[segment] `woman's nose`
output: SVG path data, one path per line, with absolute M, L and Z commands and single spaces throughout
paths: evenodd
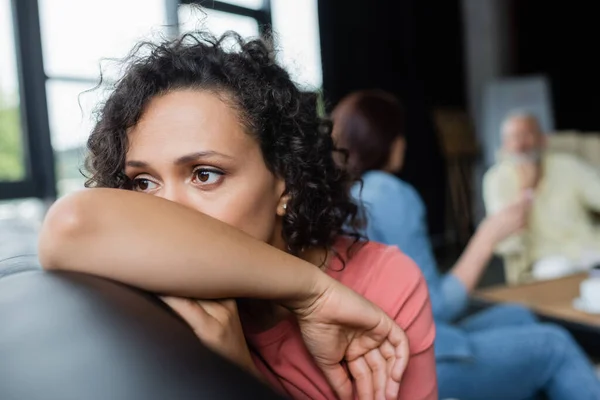
M 189 197 L 186 190 L 185 185 L 167 184 L 161 192 L 159 196 L 167 200 L 178 203 L 184 205 L 189 206 Z

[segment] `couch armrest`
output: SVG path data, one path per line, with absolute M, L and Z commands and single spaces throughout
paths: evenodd
M 82 274 L 57 272 L 29 271 L 0 277 L 0 348 L 0 398 L 37 400 L 48 399 L 79 400 L 150 400 L 245 399 L 249 398 L 274 399 L 281 398 L 256 379 L 203 346 L 188 326 L 154 296 L 108 280 Z

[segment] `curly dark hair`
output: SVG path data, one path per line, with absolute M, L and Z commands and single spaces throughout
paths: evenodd
M 352 182 L 348 174 L 334 162 L 333 154 L 336 150 L 331 137 L 331 123 L 319 117 L 314 95 L 301 92 L 293 82 L 287 72 L 275 62 L 275 53 L 268 39 L 245 40 L 231 31 L 218 38 L 206 33 L 196 32 L 174 40 L 156 44 L 145 42 L 138 45 L 126 60 L 125 74 L 115 85 L 112 93 L 98 111 L 98 121 L 88 141 L 88 156 L 85 165 L 90 174 L 85 187 L 127 188 L 130 182 L 123 172 L 128 143 L 127 130 L 136 125 L 150 100 L 154 97 L 174 90 L 189 88 L 214 91 L 224 97 L 237 110 L 248 133 L 258 140 L 267 167 L 271 172 L 285 181 L 287 194 L 290 198 L 283 221 L 283 237 L 291 254 L 298 254 L 307 248 L 318 247 L 330 250 L 339 235 L 354 237 L 354 244 L 360 241 L 358 209 L 349 196 L 349 189 Z

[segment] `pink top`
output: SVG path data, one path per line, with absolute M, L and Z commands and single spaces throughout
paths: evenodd
M 343 270 L 341 260 L 335 259 L 328 271 L 329 275 L 376 304 L 395 320 L 405 331 L 409 339 L 411 356 L 407 369 L 404 374 L 398 399 L 406 400 L 437 399 L 437 388 L 433 342 L 436 335 L 426 283 L 418 267 L 396 247 L 387 246 L 373 242 L 368 242 L 347 261 Z M 246 338 L 261 356 L 253 355 L 255 364 L 259 370 L 269 381 L 274 388 L 294 399 L 337 399 L 333 391 L 305 347 L 295 319 L 291 318 L 281 322 L 269 330 L 256 334 L 247 334 Z

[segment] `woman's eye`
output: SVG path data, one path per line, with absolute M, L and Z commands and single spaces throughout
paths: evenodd
M 134 191 L 145 192 L 154 190 L 157 186 L 157 184 L 153 182 L 148 179 L 140 178 L 133 180 L 132 185 Z
M 223 176 L 223 172 L 215 170 L 207 169 L 198 169 L 194 171 L 193 176 L 194 183 L 201 185 L 209 185 L 219 183 Z

